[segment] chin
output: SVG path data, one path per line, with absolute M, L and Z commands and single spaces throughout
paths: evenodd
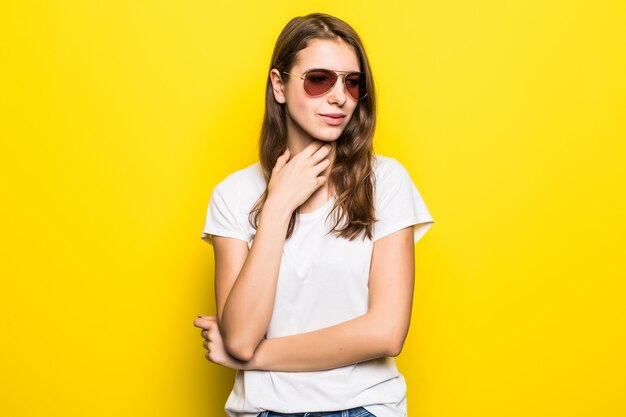
M 343 133 L 343 129 L 339 130 L 338 128 L 337 130 L 331 131 L 325 131 L 317 135 L 313 135 L 313 137 L 319 140 L 328 141 L 336 141 L 342 134 Z

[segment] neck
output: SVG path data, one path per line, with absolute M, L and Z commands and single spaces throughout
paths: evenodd
M 302 129 L 288 117 L 287 120 L 287 145 L 290 151 L 290 155 L 294 156 L 303 150 L 313 142 L 317 142 L 321 145 L 328 143 L 332 146 L 327 158 L 330 158 L 330 165 L 319 175 L 329 177 L 335 160 L 336 142 L 335 140 L 331 140 L 325 141 L 314 138 Z M 320 190 L 329 189 L 332 191 L 334 189 L 328 181 L 324 186 L 320 187 Z

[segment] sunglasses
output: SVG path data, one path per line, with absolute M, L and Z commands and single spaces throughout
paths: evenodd
M 310 69 L 301 76 L 283 71 L 282 72 L 289 75 L 297 77 L 304 80 L 303 86 L 306 93 L 311 97 L 318 97 L 323 95 L 332 89 L 336 83 L 339 77 L 338 72 L 346 72 L 342 75 L 344 86 L 344 90 L 355 100 L 360 100 L 367 96 L 365 85 L 365 77 L 363 72 L 356 72 L 338 71 L 326 69 Z

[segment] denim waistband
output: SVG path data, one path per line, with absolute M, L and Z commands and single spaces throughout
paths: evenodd
M 292 413 L 284 413 L 268 410 L 261 413 L 256 417 L 368 417 L 375 416 L 362 407 L 351 408 L 351 409 L 331 411 L 306 412 Z

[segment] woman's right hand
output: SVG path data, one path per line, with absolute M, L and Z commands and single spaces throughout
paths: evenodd
M 288 147 L 277 160 L 272 172 L 268 187 L 268 200 L 271 199 L 284 207 L 288 207 L 292 212 L 305 202 L 321 186 L 327 181 L 327 177 L 318 175 L 330 165 L 330 159 L 325 157 L 330 153 L 331 144 L 324 144 L 320 141 L 314 141 L 300 152 L 291 158 Z

